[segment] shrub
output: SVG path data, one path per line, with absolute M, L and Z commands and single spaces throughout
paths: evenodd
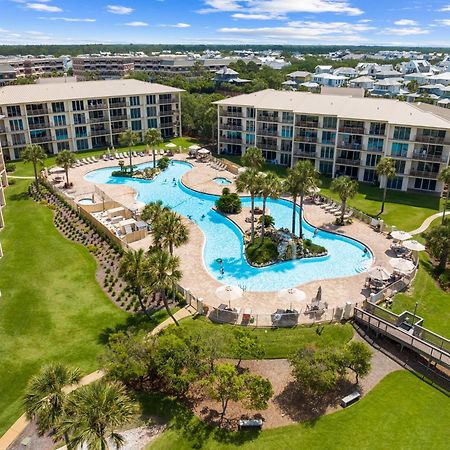
M 229 193 L 223 192 L 228 188 L 224 188 L 221 196 L 216 202 L 216 206 L 217 210 L 224 213 L 228 213 L 232 214 L 240 212 L 242 208 L 241 203 L 239 196 L 235 193 Z
M 268 228 L 274 226 L 275 222 L 273 217 L 269 215 L 265 215 L 265 221 L 264 219 L 265 225 L 264 223 L 265 228 Z M 263 215 L 260 218 L 259 216 L 258 222 L 262 224 Z
M 98 250 L 97 246 L 96 246 L 92 244 L 89 244 L 85 247 L 87 248 L 89 252 L 94 254 L 97 253 Z
M 10 178 L 9 180 L 8 178 L 8 184 L 11 185 L 15 185 L 17 180 L 15 179 Z
M 443 289 L 450 289 L 450 269 L 446 269 L 443 273 L 440 274 L 439 279 L 439 283 Z
M 126 177 L 131 178 L 133 175 L 133 173 L 129 172 L 127 172 L 119 170 L 120 171 L 113 171 L 111 175 L 114 177 Z
M 6 172 L 10 173 L 15 172 L 16 168 L 16 164 L 11 163 L 7 163 L 5 166 L 5 168 Z
M 162 157 L 157 163 L 157 167 L 162 171 L 166 170 L 169 166 L 170 162 L 170 159 L 167 157 Z
M 255 244 L 248 244 L 246 247 L 246 254 L 249 261 L 253 264 L 260 265 L 265 264 L 276 261 L 278 258 L 278 252 L 277 245 L 270 237 L 265 237 L 262 245 L 259 240 L 255 240 Z

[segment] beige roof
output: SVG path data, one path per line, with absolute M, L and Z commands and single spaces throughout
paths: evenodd
M 242 106 L 254 107 L 260 109 L 287 111 L 303 114 L 336 116 L 343 118 L 358 120 L 370 120 L 410 126 L 438 128 L 450 128 L 450 121 L 433 113 L 424 110 L 412 104 L 395 100 L 375 98 L 360 98 L 347 96 L 326 95 L 303 92 L 280 91 L 268 89 L 254 93 L 242 95 L 214 102 L 219 105 Z
M 183 90 L 163 85 L 130 79 L 122 79 L 120 80 L 110 80 L 45 84 L 33 84 L 27 85 L 7 86 L 0 88 L 0 104 L 12 104 L 59 101 L 81 98 L 90 98 L 113 97 L 152 94 L 181 92 Z

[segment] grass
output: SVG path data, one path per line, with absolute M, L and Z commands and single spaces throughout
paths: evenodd
M 265 359 L 289 358 L 300 347 L 308 343 L 316 345 L 319 349 L 332 346 L 342 346 L 352 338 L 353 334 L 353 329 L 350 324 L 334 324 L 324 326 L 321 334 L 317 334 L 318 326 L 303 326 L 290 329 L 289 328 L 269 329 L 251 329 L 251 332 L 255 334 L 265 350 Z M 232 348 L 234 326 L 226 324 L 215 324 L 203 317 L 189 318 L 182 320 L 180 326 L 188 331 L 200 333 L 204 336 L 214 335 L 218 341 L 223 343 L 224 353 L 224 357 L 236 357 Z
M 424 448 L 431 448 L 438 450 L 448 449 L 450 438 L 450 429 L 448 425 L 450 418 L 449 397 L 445 394 L 407 371 L 397 371 L 388 375 L 371 391 L 362 400 L 348 408 L 320 418 L 316 420 L 260 432 L 228 432 L 208 426 L 195 417 L 190 411 L 172 399 L 154 395 L 141 396 L 144 414 L 154 414 L 169 420 L 169 428 L 164 434 L 151 444 L 150 448 L 156 450 L 204 448 L 209 450 L 224 449 L 242 449 L 273 450 L 286 448 L 325 449 L 399 449 L 420 450 Z
M 387 199 L 384 213 L 380 216 L 387 224 L 394 225 L 399 229 L 410 231 L 419 227 L 426 218 L 442 209 L 444 201 L 437 196 L 392 190 L 388 190 Z M 371 216 L 375 216 L 380 212 L 383 190 L 370 184 L 364 183 L 359 183 L 359 193 L 353 198 L 348 201 L 349 206 L 356 208 Z M 339 196 L 330 189 L 332 178 L 321 176 L 321 194 L 339 201 Z M 264 170 L 271 170 L 283 177 L 286 175 L 286 168 L 281 166 L 275 165 L 265 164 Z M 224 156 L 224 158 L 238 164 L 240 163 L 240 157 L 234 156 Z
M 246 255 L 248 259 L 251 263 L 260 265 L 269 263 L 277 260 L 278 256 L 277 244 L 270 237 L 265 237 L 261 244 L 260 238 L 256 235 L 254 244 L 249 243 L 246 247 Z
M 25 163 L 21 161 L 12 161 L 12 163 L 16 165 L 16 171 L 10 175 L 17 176 L 34 176 L 33 167 L 31 163 Z M 188 137 L 179 137 L 166 142 L 165 142 L 156 148 L 163 148 L 169 142 L 171 142 L 186 149 L 191 145 L 198 142 L 196 139 Z M 77 158 L 81 158 L 102 155 L 106 149 L 100 149 L 98 150 L 91 150 L 76 152 Z M 44 163 L 44 167 L 49 167 L 55 165 L 56 156 L 52 155 L 47 157 Z M 140 145 L 133 147 L 133 151 L 138 151 L 145 150 L 146 146 L 144 145 Z M 120 146 L 115 149 L 119 150 Z
M 4 257 L 0 261 L 1 286 L 0 317 L 0 436 L 13 423 L 22 412 L 21 399 L 28 379 L 44 364 L 51 361 L 57 361 L 79 367 L 86 373 L 98 368 L 97 357 L 102 350 L 102 336 L 107 328 L 125 324 L 127 315 L 110 302 L 95 280 L 96 263 L 89 253 L 83 246 L 71 242 L 62 237 L 53 225 L 51 210 L 32 201 L 26 193 L 29 180 L 17 180 L 16 184 L 6 189 L 7 205 L 4 211 L 6 226 L 0 236 L 4 250 Z

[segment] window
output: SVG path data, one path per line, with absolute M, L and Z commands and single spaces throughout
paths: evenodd
M 369 137 L 368 142 L 368 151 L 376 151 L 383 152 L 384 140 L 380 138 L 375 138 Z
M 290 140 L 281 140 L 281 151 L 288 152 L 290 153 L 292 150 L 292 141 Z
M 293 136 L 293 127 L 284 125 L 282 127 L 281 133 L 281 137 L 286 138 L 292 138 Z
M 315 156 L 316 148 L 315 144 L 300 143 L 298 145 L 298 152 L 303 153 L 308 153 L 312 155 L 310 156 Z
M 84 124 L 86 123 L 85 114 L 83 113 L 76 113 L 73 115 L 74 119 L 74 123 L 75 125 Z
M 292 123 L 293 121 L 294 116 L 293 113 L 287 112 L 283 112 L 282 115 L 282 122 L 287 123 Z
M 394 130 L 394 136 L 393 134 L 394 139 L 405 140 L 409 140 L 410 138 L 411 129 L 406 127 L 400 127 L 396 126 Z
M 67 140 L 68 138 L 68 132 L 66 128 L 59 128 L 55 130 L 56 141 L 57 140 Z
M 246 124 L 246 131 L 250 132 L 254 132 L 255 130 L 255 122 L 253 121 L 247 121 Z
M 133 96 L 131 97 L 130 98 L 130 106 L 139 106 L 140 104 L 140 100 L 139 96 Z
M 89 149 L 89 141 L 86 139 L 80 139 L 82 140 L 78 140 L 76 144 L 77 144 L 77 149 L 78 151 L 85 150 Z
M 393 143 L 392 144 L 391 155 L 394 156 L 401 157 L 405 157 L 407 156 L 408 148 L 408 144 L 404 143 L 399 143 L 395 142 Z
M 386 127 L 384 123 L 375 122 L 371 122 L 370 125 L 369 134 L 374 135 L 384 135 L 385 133 L 385 127 Z
M 322 146 L 321 149 L 321 158 L 326 159 L 333 159 L 334 155 L 334 147 Z
M 334 145 L 335 143 L 336 134 L 335 132 L 327 131 L 323 131 L 322 134 L 322 144 L 327 144 Z
M 381 155 L 377 155 L 369 154 L 366 157 L 366 166 L 372 167 L 376 167 L 381 158 Z
M 400 190 L 402 187 L 403 182 L 403 178 L 401 177 L 396 177 L 392 179 L 389 179 L 387 182 L 387 187 L 390 189 L 395 189 Z
M 59 116 L 54 116 L 53 121 L 54 121 L 54 125 L 55 127 L 66 126 L 66 117 L 63 115 L 57 115 Z
M 246 144 L 249 145 L 254 145 L 255 143 L 255 135 L 253 134 L 246 134 Z M 240 136 L 239 137 L 240 139 Z
M 70 150 L 70 145 L 68 141 L 64 141 L 66 142 L 58 142 L 57 144 L 57 148 L 58 152 L 60 152 L 66 150 Z
M 21 114 L 21 110 L 19 105 L 15 106 L 8 106 L 7 109 L 7 114 L 9 117 L 13 117 L 20 116 Z
M 171 94 L 160 94 L 159 97 L 159 103 L 170 103 L 174 101 L 174 99 Z
M 170 104 L 164 104 L 159 106 L 160 114 L 161 115 L 171 115 L 172 113 L 172 105 Z
M 156 128 L 158 127 L 157 120 L 156 118 L 152 118 L 148 119 L 148 127 L 149 129 Z
M 291 155 L 286 153 L 281 153 L 280 156 L 280 164 L 285 166 L 289 166 L 290 168 L 291 162 Z
M 363 180 L 366 182 L 372 183 L 377 181 L 378 179 L 378 177 L 375 169 L 365 169 L 363 177 Z
M 140 108 L 132 108 L 130 111 L 131 115 L 131 119 L 137 119 L 141 117 L 141 112 Z
M 152 106 L 154 107 L 147 107 L 147 116 L 157 116 L 157 111 L 156 107 Z
M 133 131 L 140 131 L 142 129 L 142 125 L 140 120 L 132 120 L 131 123 L 131 127 Z
M 319 172 L 325 175 L 332 175 L 333 168 L 333 164 L 332 162 L 320 161 L 319 164 Z
M 83 111 L 84 109 L 84 101 L 82 100 L 74 100 L 76 101 L 72 101 L 72 107 L 73 111 Z
M 403 160 L 395 160 L 395 167 L 396 173 L 400 174 L 404 174 L 405 172 L 405 166 L 406 162 Z
M 23 123 L 22 119 L 14 119 L 9 121 L 11 131 L 23 131 L 24 127 L 23 128 Z
M 436 189 L 436 180 L 432 180 L 419 178 L 416 178 L 414 184 L 414 188 L 420 190 L 435 191 Z
M 86 126 L 77 126 L 79 127 L 75 127 L 75 134 L 76 138 L 87 137 L 87 130 Z
M 247 117 L 250 118 L 255 118 L 256 116 L 256 112 L 254 108 L 247 108 Z
M 173 116 L 165 116 L 160 118 L 161 127 L 165 127 L 163 126 L 169 127 L 173 126 L 172 117 Z
M 65 112 L 65 109 L 64 102 L 53 102 L 52 105 L 52 112 L 55 113 Z
M 156 96 L 154 95 L 147 95 L 146 97 L 146 101 L 148 105 L 152 105 L 156 104 Z

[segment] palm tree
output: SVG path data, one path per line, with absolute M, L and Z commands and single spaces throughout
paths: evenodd
M 447 220 L 445 223 L 433 228 L 427 233 L 425 235 L 426 240 L 426 244 L 430 251 L 430 252 L 435 258 L 439 259 L 438 271 L 442 272 L 445 270 L 447 262 L 449 258 L 450 250 L 450 222 Z
M 24 406 L 26 415 L 29 420 L 35 419 L 40 434 L 42 434 L 51 429 L 56 431 L 64 412 L 67 395 L 64 390 L 64 387 L 79 382 L 81 375 L 79 370 L 70 368 L 58 363 L 45 366 L 35 375 L 29 380 L 24 398 Z
M 61 167 L 64 168 L 66 176 L 66 186 L 69 187 L 69 169 L 73 167 L 76 163 L 77 159 L 74 153 L 70 151 L 66 150 L 63 151 L 57 154 L 56 159 L 56 164 Z
M 173 255 L 174 247 L 178 247 L 183 244 L 187 243 L 189 236 L 189 230 L 182 222 L 181 216 L 172 211 L 164 211 L 161 215 L 153 228 L 154 241 L 163 247 L 168 248 L 170 255 Z
M 21 153 L 21 156 L 24 162 L 28 162 L 33 164 L 34 173 L 35 179 L 35 183 L 38 193 L 40 190 L 38 179 L 38 165 L 43 165 L 44 161 L 47 156 L 45 152 L 42 147 L 36 144 L 30 144 L 25 147 Z
M 79 448 L 83 445 L 90 449 L 97 450 L 108 450 L 108 440 L 112 441 L 118 449 L 124 444 L 123 438 L 116 430 L 127 424 L 134 418 L 138 411 L 138 407 L 129 397 L 123 385 L 116 383 L 100 380 L 75 390 L 67 399 L 66 413 L 61 425 L 61 429 L 70 435 L 70 448 Z
M 302 220 L 304 199 L 313 189 L 317 188 L 319 174 L 310 161 L 306 160 L 298 161 L 294 167 L 289 169 L 285 187 L 293 198 L 292 234 L 295 234 L 296 199 L 300 197 L 299 228 L 299 236 L 301 239 L 303 235 L 302 224 Z
M 358 181 L 354 180 L 347 176 L 341 176 L 334 179 L 331 184 L 331 190 L 339 195 L 342 203 L 341 208 L 341 212 L 340 223 L 343 224 L 347 200 L 354 197 L 358 191 Z
M 139 249 L 138 251 L 128 251 L 121 260 L 121 264 L 119 270 L 119 275 L 125 280 L 132 291 L 137 297 L 142 310 L 149 320 L 151 320 L 151 316 L 148 312 L 144 302 L 149 290 L 148 279 L 148 258 L 146 257 L 143 249 Z
M 255 243 L 254 242 L 254 209 L 255 197 L 259 194 L 260 190 L 260 181 L 261 177 L 255 168 L 249 168 L 244 172 L 240 174 L 236 180 L 236 185 L 238 193 L 246 192 L 246 191 L 250 193 L 251 201 L 251 244 Z
M 384 209 L 387 193 L 388 180 L 395 178 L 396 175 L 395 160 L 389 157 L 384 157 L 380 159 L 380 160 L 376 168 L 377 174 L 381 176 L 385 177 L 385 182 L 384 187 L 382 204 L 381 209 L 377 216 L 380 216 L 384 211 Z
M 140 139 L 139 135 L 131 130 L 128 130 L 120 134 L 119 139 L 119 143 L 124 146 L 129 147 L 129 152 L 130 172 L 134 171 L 133 170 L 132 161 L 132 152 L 131 147 L 135 146 L 139 143 Z
M 264 237 L 265 228 L 266 206 L 267 199 L 271 198 L 275 199 L 279 197 L 282 189 L 282 185 L 281 180 L 274 172 L 268 172 L 260 176 L 260 194 L 263 200 L 262 214 L 261 237 L 261 243 L 263 243 Z
M 438 179 L 447 185 L 447 191 L 445 199 L 444 208 L 442 218 L 442 224 L 444 224 L 445 220 L 445 216 L 448 206 L 449 197 L 450 193 L 450 167 L 445 167 L 440 173 Z
M 261 150 L 255 147 L 249 147 L 241 158 L 242 165 L 253 169 L 259 170 L 263 167 L 265 160 Z
M 151 148 L 153 156 L 153 167 L 156 167 L 156 154 L 155 147 L 159 145 L 163 142 L 160 131 L 157 129 L 153 128 L 147 130 L 144 135 L 144 142 Z
M 173 315 L 168 304 L 167 293 L 168 290 L 175 290 L 177 283 L 182 279 L 182 273 L 179 268 L 180 264 L 179 258 L 171 255 L 166 251 L 159 249 L 154 249 L 149 256 L 149 282 L 152 288 L 157 292 L 158 292 L 164 303 L 167 312 L 177 326 L 180 325 Z

